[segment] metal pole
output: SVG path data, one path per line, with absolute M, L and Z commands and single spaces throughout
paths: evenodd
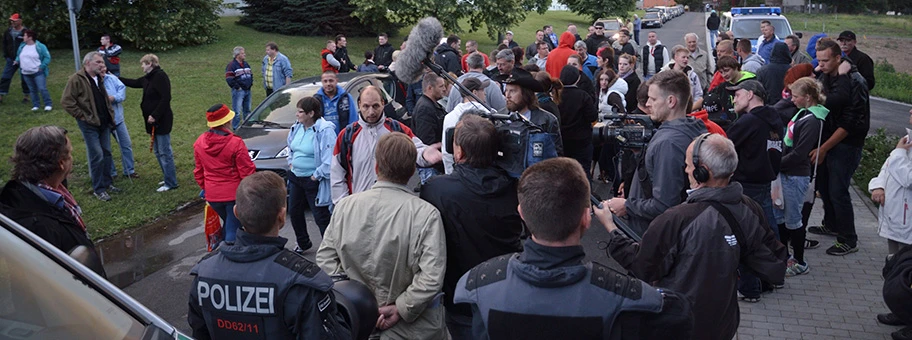
M 81 68 L 80 57 L 80 53 L 78 45 L 77 30 L 75 12 L 76 11 L 75 6 L 72 0 L 67 0 L 67 4 L 69 13 L 70 22 L 71 36 L 74 56 L 75 68 L 76 72 Z

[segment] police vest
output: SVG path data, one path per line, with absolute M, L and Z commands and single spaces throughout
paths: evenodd
M 519 261 L 519 254 L 507 254 L 490 260 L 477 266 L 468 273 L 465 288 L 472 295 L 491 339 L 606 339 L 610 336 L 615 321 L 621 312 L 639 312 L 660 313 L 664 304 L 662 292 L 638 280 L 596 263 L 590 263 L 577 267 L 566 267 L 568 271 L 586 270 L 577 282 L 564 285 L 551 282 L 535 282 L 522 277 L 522 266 L 530 266 Z
M 284 304 L 290 289 L 297 285 L 305 286 L 323 293 L 318 303 L 319 312 L 328 311 L 333 301 L 330 291 L 334 282 L 315 264 L 294 252 L 283 250 L 257 261 L 244 263 L 230 261 L 221 254 L 216 252 L 205 258 L 192 269 L 191 275 L 197 275 L 196 285 L 193 289 L 195 300 L 189 302 L 200 305 L 211 339 L 291 339 L 296 338 L 285 321 Z

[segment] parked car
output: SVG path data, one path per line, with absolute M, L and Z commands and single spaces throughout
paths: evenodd
M 783 15 L 780 7 L 735 7 L 729 12 L 722 13 L 720 27 L 720 31 L 730 31 L 734 34 L 734 39 L 748 39 L 751 41 L 752 51 L 756 52 L 757 41 L 762 34 L 760 30 L 760 25 L 762 21 L 767 20 L 775 27 L 776 36 L 781 40 L 794 33 L 793 32 L 787 18 Z M 801 39 L 802 35 L 800 32 L 795 34 Z
M 290 127 L 296 122 L 296 104 L 302 98 L 315 95 L 321 87 L 320 75 L 295 81 L 277 90 L 256 107 L 250 115 L 234 132 L 245 141 L 250 155 L 258 171 L 265 170 L 274 171 L 284 177 L 288 169 L 286 158 L 289 152 L 286 143 Z M 393 118 L 401 118 L 405 109 L 391 98 L 402 92 L 392 75 L 384 73 L 340 73 L 338 77 L 338 85 L 353 96 L 356 104 L 362 90 L 370 85 L 380 88 L 384 94 L 387 105 L 385 110 L 390 117 L 392 112 L 400 113 Z
M 92 262 L 79 256 L 88 253 L 84 246 L 77 247 L 68 255 L 9 218 L 0 213 L 0 319 L 0 339 L 127 339 L 174 340 L 191 339 L 128 295 L 84 265 Z
M 641 26 L 645 28 L 646 27 L 656 27 L 660 28 L 663 26 L 663 22 L 660 16 L 661 14 L 656 11 L 654 12 L 646 12 L 641 22 Z

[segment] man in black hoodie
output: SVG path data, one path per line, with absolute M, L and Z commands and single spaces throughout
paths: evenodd
M 351 60 L 347 50 L 347 39 L 344 35 L 340 34 L 335 37 L 336 50 L 333 54 L 336 60 L 340 62 L 339 73 L 344 73 L 349 72 L 355 69 L 355 65 Z
M 740 183 L 743 188 L 743 194 L 757 202 L 762 208 L 767 221 L 776 221 L 772 209 L 772 201 L 770 191 L 770 184 L 778 175 L 781 161 L 783 124 L 777 111 L 763 104 L 767 95 L 761 83 L 756 80 L 748 80 L 726 89 L 734 92 L 734 102 L 735 112 L 742 114 L 740 119 L 734 122 L 726 132 L 729 138 L 733 142 L 738 155 L 738 166 L 731 179 Z M 759 301 L 760 293 L 760 281 L 749 271 L 741 271 L 741 279 L 739 283 L 739 290 L 746 301 L 753 302 Z M 774 232 L 778 236 L 778 228 L 772 228 Z
M 562 99 L 559 106 L 561 129 L 565 156 L 576 159 L 586 171 L 587 176 L 591 178 L 591 166 L 593 154 L 592 131 L 592 123 L 598 119 L 598 109 L 596 102 L 590 94 L 577 86 L 580 79 L 584 77 L 578 69 L 571 65 L 565 65 L 561 71 L 560 79 L 564 86 L 562 93 Z
M 434 58 L 435 63 L 441 66 L 446 72 L 450 72 L 458 76 L 462 75 L 461 58 L 459 48 L 461 44 L 460 38 L 456 35 L 450 35 L 444 44 L 439 45 L 435 50 L 436 54 Z
M 388 68 L 392 62 L 392 54 L 394 49 L 388 42 L 388 36 L 385 32 L 378 35 L 378 41 L 379 45 L 375 48 L 374 53 L 374 61 L 378 67 L 381 72 L 386 72 Z
M 472 312 L 468 304 L 453 304 L 453 297 L 459 278 L 469 270 L 488 259 L 505 254 L 522 251 L 520 236 L 523 227 L 517 208 L 518 204 L 516 181 L 503 170 L 494 165 L 499 146 L 499 138 L 493 123 L 475 114 L 464 114 L 456 126 L 453 149 L 455 161 L 454 170 L 450 175 L 436 177 L 422 187 L 420 197 L 433 205 L 440 211 L 443 221 L 448 252 L 447 267 L 443 287 L 448 328 L 454 339 L 471 338 Z
M 791 65 L 791 58 L 788 47 L 784 42 L 778 42 L 774 44 L 769 63 L 761 67 L 757 72 L 757 76 L 767 93 L 765 100 L 765 105 L 775 105 L 782 97 L 782 92 L 784 84 L 784 77 Z

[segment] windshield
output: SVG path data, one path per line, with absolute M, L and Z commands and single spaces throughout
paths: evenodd
M 610 30 L 614 31 L 619 30 L 620 26 L 618 22 L 615 20 L 610 20 L 606 21 L 602 21 L 605 30 Z
M 792 33 L 787 21 L 783 18 L 773 17 L 765 18 L 751 18 L 749 19 L 737 18 L 733 20 L 732 29 L 735 38 L 743 38 L 756 39 L 761 36 L 760 25 L 761 21 L 768 19 L 775 28 L 775 33 L 781 40 Z
M 115 304 L 69 271 L 40 252 L 5 228 L 0 228 L 0 329 L 4 330 L 0 338 L 7 339 L 6 334 L 20 335 L 9 339 L 139 339 L 142 335 L 144 326 Z
M 268 97 L 252 114 L 244 125 L 250 125 L 255 122 L 269 122 L 265 124 L 273 124 L 288 128 L 296 122 L 297 102 L 303 98 L 314 95 L 320 88 L 320 84 L 291 87 L 286 87 Z
M 645 14 L 644 18 L 649 19 L 655 19 L 659 17 L 659 14 L 656 12 L 650 12 Z

